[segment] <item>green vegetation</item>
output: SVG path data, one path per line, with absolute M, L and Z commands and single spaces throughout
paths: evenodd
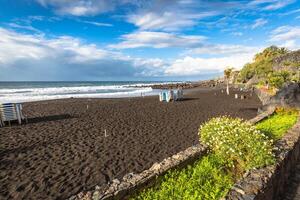
M 264 120 L 256 125 L 257 129 L 261 131 L 273 139 L 276 140 L 280 139 L 288 129 L 292 127 L 296 122 L 298 117 L 298 112 L 295 110 L 286 110 L 278 109 L 275 114 Z
M 168 199 L 172 200 L 175 199 L 184 199 L 195 200 L 208 199 L 215 200 L 219 199 L 226 194 L 233 184 L 233 180 L 231 175 L 224 168 L 224 163 L 221 158 L 217 156 L 212 154 L 204 157 L 200 160 L 182 170 L 173 170 L 168 173 L 162 178 L 161 182 L 154 187 L 145 190 L 138 195 L 133 198 L 136 199 L 153 200 Z
M 211 153 L 201 159 L 181 170 L 172 170 L 157 181 L 154 187 L 145 189 L 131 198 L 133 199 L 153 200 L 166 199 L 198 199 L 219 199 L 225 196 L 236 180 L 241 177 L 245 170 L 253 168 L 257 168 L 274 163 L 275 159 L 272 151 L 273 139 L 280 139 L 286 131 L 294 125 L 297 119 L 298 112 L 294 110 L 289 110 L 277 109 L 274 115 L 254 126 L 240 119 L 236 119 L 225 117 L 214 118 L 209 121 L 200 127 L 201 134 L 199 133 L 202 142 L 206 143 L 211 148 Z
M 283 48 L 279 48 L 275 46 L 272 46 L 267 48 L 260 53 L 256 54 L 254 58 L 254 62 L 246 64 L 243 68 L 240 73 L 240 78 L 239 76 L 240 81 L 245 82 L 255 76 L 259 78 L 266 78 L 271 75 L 269 73 L 273 73 L 272 62 L 275 57 L 288 53 L 287 49 Z
M 279 89 L 283 87 L 284 83 L 291 82 L 300 82 L 300 73 L 299 71 L 300 67 L 300 63 L 298 62 L 284 61 L 283 65 L 281 70 L 277 71 L 273 70 L 273 60 L 277 57 L 289 53 L 288 49 L 283 48 L 279 48 L 275 46 L 272 46 L 267 48 L 261 52 L 255 55 L 253 63 L 247 63 L 239 73 L 238 81 L 244 83 L 251 79 L 251 78 L 255 77 L 263 83 L 263 85 L 267 85 L 271 87 L 271 88 L 275 88 Z
M 201 141 L 208 145 L 213 152 L 223 158 L 227 162 L 226 166 L 234 171 L 236 176 L 240 175 L 245 171 L 253 168 L 257 168 L 274 163 L 274 156 L 272 153 L 272 142 L 268 140 L 268 137 L 263 134 L 252 125 L 240 119 L 235 119 L 227 117 L 221 117 L 215 118 L 204 124 L 201 128 Z
M 285 60 L 284 65 L 290 67 L 295 67 L 300 68 L 300 62 L 296 62 L 286 61 Z
M 270 85 L 271 86 L 277 88 L 281 88 L 285 82 L 291 81 L 291 73 L 285 70 L 280 70 L 282 71 L 277 71 L 269 73 L 268 77 L 268 81 Z

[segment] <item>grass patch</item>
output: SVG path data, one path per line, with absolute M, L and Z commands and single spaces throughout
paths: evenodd
M 204 200 L 208 199 L 213 200 L 223 198 L 231 188 L 236 180 L 241 177 L 245 170 L 262 167 L 273 163 L 274 156 L 271 150 L 273 141 L 281 138 L 287 130 L 293 126 L 296 122 L 298 117 L 298 111 L 294 110 L 289 110 L 277 109 L 273 115 L 254 126 L 244 122 L 239 119 L 234 119 L 226 117 L 215 118 L 201 126 L 201 134 L 200 132 L 201 141 L 207 144 L 210 148 L 212 152 L 208 155 L 183 169 L 179 170 L 171 170 L 165 175 L 157 180 L 154 186 L 143 190 L 131 197 L 131 199 L 142 200 L 157 200 L 164 199 L 171 200 L 176 199 L 181 200 L 185 199 L 194 200 Z
M 298 115 L 298 111 L 296 110 L 289 110 L 277 109 L 275 113 L 268 118 L 257 124 L 256 127 L 259 130 L 263 132 L 267 135 L 274 140 L 277 140 L 283 137 L 287 130 L 291 128 L 297 121 Z
M 160 182 L 153 187 L 146 189 L 135 196 L 131 199 L 145 200 L 166 199 L 174 200 L 172 199 L 186 199 L 193 200 L 210 199 L 212 200 L 219 199 L 224 196 L 233 185 L 233 180 L 232 175 L 225 170 L 224 166 L 224 162 L 217 155 L 212 154 L 202 158 L 201 160 L 197 161 L 193 164 L 181 170 L 172 170 L 165 175 Z

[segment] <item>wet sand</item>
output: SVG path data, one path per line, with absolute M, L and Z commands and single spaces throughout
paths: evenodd
M 153 162 L 158 162 L 167 157 L 198 143 L 198 131 L 199 125 L 212 117 L 223 115 L 227 115 L 249 119 L 255 116 L 260 103 L 257 97 L 253 96 L 243 100 L 234 98 L 233 92 L 229 97 L 218 90 L 193 89 L 193 91 L 185 95 L 185 100 L 172 103 L 159 102 L 157 96 L 141 98 L 107 99 L 69 99 L 24 103 L 24 111 L 28 115 L 29 123 L 21 126 L 17 125 L 10 127 L 0 128 L 0 199 L 65 199 L 81 191 L 90 189 L 97 185 L 103 186 L 115 178 L 121 178 L 126 174 L 131 172 L 138 173 L 152 166 Z

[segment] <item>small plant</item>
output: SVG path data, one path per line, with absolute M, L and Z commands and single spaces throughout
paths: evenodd
M 159 184 L 157 184 L 153 187 L 146 189 L 135 196 L 131 199 L 153 200 L 168 199 L 172 200 L 175 199 L 185 199 L 192 200 L 205 199 L 216 200 L 226 195 L 226 194 L 233 184 L 233 180 L 231 174 L 227 172 L 224 168 L 224 161 L 218 156 L 213 154 L 204 157 L 200 160 L 189 166 L 181 170 L 173 170 L 166 174 L 162 179 Z
M 277 140 L 281 138 L 287 130 L 293 126 L 296 122 L 298 117 L 298 111 L 294 109 L 291 109 L 277 108 L 274 114 L 256 125 L 257 129 L 269 136 L 271 138 L 275 140 Z
M 235 119 L 227 117 L 217 117 L 219 118 L 214 118 L 200 127 L 199 133 L 201 142 L 203 142 L 208 145 L 213 152 L 217 155 L 223 158 L 226 162 L 227 167 L 233 171 L 237 176 L 245 171 L 253 168 L 257 168 L 274 163 L 274 156 L 272 152 L 272 140 L 269 140 L 267 136 L 262 133 L 249 123 L 245 122 L 241 119 Z

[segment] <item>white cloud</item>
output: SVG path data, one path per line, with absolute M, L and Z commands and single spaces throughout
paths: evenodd
M 294 50 L 299 49 L 300 45 L 300 27 L 298 26 L 293 26 L 295 27 L 289 26 L 281 26 L 272 31 L 270 37 L 269 41 L 276 44 L 276 45 L 285 47 L 289 49 Z
M 87 0 L 84 1 L 80 0 L 35 0 L 40 4 L 45 7 L 49 6 L 54 7 L 55 11 L 59 14 L 65 15 L 84 16 L 94 15 L 114 10 L 114 9 L 117 4 L 122 4 L 127 3 L 130 1 L 122 0 L 117 1 Z
M 283 16 L 295 14 L 300 12 L 300 9 L 295 9 L 297 10 L 292 10 L 282 14 L 280 15 L 284 15 Z
M 93 21 L 79 20 L 78 21 L 80 22 L 93 25 L 101 27 L 103 26 L 108 27 L 112 27 L 113 25 L 108 23 L 104 23 Z
M 52 38 L 47 38 L 43 35 L 32 35 L 19 33 L 6 29 L 0 27 L 0 68 L 2 73 L 0 73 L 0 80 L 88 80 L 92 80 L 111 77 L 115 78 L 120 77 L 134 77 L 138 75 L 144 75 L 148 73 L 153 75 L 158 74 L 162 75 L 164 63 L 162 59 L 151 59 L 133 58 L 120 53 L 106 50 L 100 48 L 94 44 L 88 44 L 81 41 L 80 39 L 68 36 L 64 36 Z
M 202 19 L 208 17 L 217 15 L 217 12 L 213 11 L 208 12 L 204 12 L 197 14 L 185 13 L 181 11 L 178 11 L 174 10 L 172 11 L 168 11 L 161 13 L 153 12 L 149 12 L 129 15 L 128 17 L 128 21 L 134 24 L 142 30 L 159 30 L 172 31 L 177 30 L 184 27 L 189 27 L 193 26 L 197 24 L 197 20 Z
M 282 44 L 282 46 L 290 50 L 298 50 L 300 46 L 300 45 L 297 44 L 296 40 L 288 40 Z
M 22 25 L 15 23 L 8 23 L 8 27 L 9 26 L 12 28 L 21 29 L 31 31 L 38 33 L 41 33 L 41 31 L 35 28 L 29 24 L 30 25 Z
M 281 26 L 272 31 L 270 39 L 270 41 L 276 41 L 274 42 L 281 41 L 283 42 L 289 40 L 293 40 L 300 39 L 300 26 L 293 26 L 295 27 L 289 26 Z
M 295 2 L 295 0 L 279 0 L 272 2 L 272 3 L 264 8 L 266 10 L 276 10 L 284 7 Z
M 0 60 L 5 63 L 8 62 L 13 62 L 20 58 L 25 58 L 37 60 L 42 59 L 48 57 L 53 57 L 60 56 L 67 59 L 66 61 L 71 62 L 80 62 L 89 60 L 100 59 L 108 56 L 108 52 L 102 49 L 98 49 L 95 45 L 91 44 L 82 44 L 79 39 L 74 38 L 65 36 L 60 37 L 52 39 L 47 39 L 40 35 L 27 35 L 18 33 L 1 28 L 0 29 L 0 34 L 1 36 L 0 41 L 1 45 L 0 50 Z
M 230 66 L 238 69 L 242 67 L 246 63 L 251 61 L 253 57 L 255 52 L 251 54 L 233 55 L 229 56 L 209 58 L 196 58 L 188 56 L 182 59 L 175 60 L 173 64 L 165 70 L 165 73 L 170 76 L 191 76 L 204 74 L 221 73 L 223 72 L 226 67 Z
M 253 1 L 252 1 L 247 5 L 252 6 L 262 6 L 262 9 L 265 10 L 276 10 L 287 6 L 295 2 L 295 0 L 255 0 Z
M 225 55 L 244 54 L 252 54 L 253 52 L 257 52 L 262 49 L 259 47 L 248 46 L 238 45 L 219 44 L 218 44 L 205 44 L 203 46 L 189 50 L 188 53 L 195 54 L 200 54 L 219 55 Z
M 161 32 L 140 31 L 129 34 L 121 36 L 123 41 L 117 44 L 111 45 L 108 47 L 112 48 L 121 49 L 130 48 L 149 47 L 156 48 L 177 47 L 185 47 L 183 48 L 194 47 L 200 45 L 206 38 L 203 36 L 197 36 L 177 35 L 169 33 Z
M 212 17 L 221 16 L 235 10 L 241 6 L 241 2 L 237 1 L 223 2 L 225 1 L 216 1 L 182 0 L 151 0 L 146 3 L 145 6 L 140 7 L 136 10 L 134 14 L 127 14 L 127 20 L 132 23 L 136 26 L 141 30 L 156 31 L 173 31 L 182 30 L 182 28 L 188 28 L 196 25 L 201 23 L 208 23 L 203 21 L 208 19 Z
M 255 22 L 251 27 L 253 29 L 263 26 L 268 23 L 268 21 L 262 18 L 258 18 L 260 19 L 256 19 Z

